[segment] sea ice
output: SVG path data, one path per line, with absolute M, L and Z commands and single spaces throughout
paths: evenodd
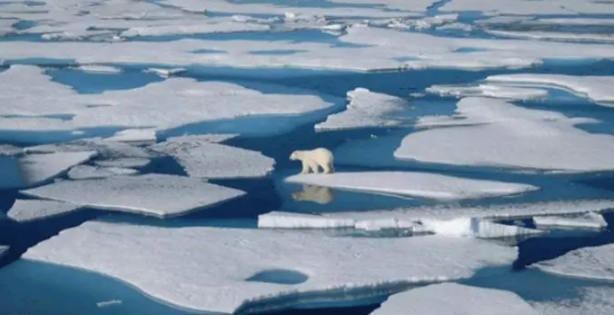
M 614 86 L 614 76 L 577 76 L 553 74 L 510 74 L 506 75 L 494 75 L 486 78 L 487 81 L 496 82 L 514 83 L 531 84 L 544 86 L 565 88 L 581 95 L 586 96 L 599 104 L 607 106 L 614 106 L 614 93 L 611 87 Z
M 40 200 L 23 200 L 17 199 L 14 204 L 7 214 L 8 217 L 18 222 L 25 222 L 45 219 L 54 216 L 66 214 L 75 211 L 80 210 L 82 207 L 78 205 L 63 202 Z
M 117 74 L 122 72 L 122 69 L 120 68 L 113 67 L 109 66 L 95 65 L 81 65 L 77 67 L 76 68 L 76 69 L 84 72 L 93 73 L 113 74 Z
M 614 268 L 612 268 L 612 263 L 614 256 L 614 243 L 600 246 L 580 248 L 569 252 L 559 257 L 547 261 L 543 261 L 536 264 L 534 266 L 549 273 L 571 277 L 597 280 L 614 281 Z
M 270 309 L 291 307 L 305 303 L 326 301 L 332 305 L 331 297 L 342 303 L 347 300 L 373 299 L 403 285 L 439 281 L 451 281 L 470 277 L 477 271 L 486 267 L 509 266 L 516 258 L 517 253 L 515 248 L 490 243 L 482 240 L 429 236 L 410 238 L 363 238 L 331 237 L 318 233 L 300 233 L 274 230 L 219 228 L 197 226 L 177 228 L 97 221 L 88 221 L 80 226 L 62 231 L 59 235 L 30 248 L 22 258 L 97 272 L 129 283 L 148 295 L 179 307 L 205 312 L 234 313 L 244 311 L 257 311 L 258 306 Z M 291 283 L 284 283 L 274 277 L 276 273 L 301 275 L 301 280 Z M 262 273 L 271 274 L 270 279 L 258 279 Z
M 409 115 L 406 113 L 412 109 L 411 105 L 406 100 L 396 97 L 372 92 L 364 88 L 357 88 L 347 93 L 349 103 L 346 110 L 340 113 L 331 115 L 323 122 L 314 126 L 317 131 L 337 130 L 375 127 L 395 127 L 401 125 L 409 120 Z
M 29 153 L 43 153 L 66 152 L 91 151 L 97 152 L 98 157 L 107 159 L 112 158 L 136 158 L 145 159 L 151 157 L 150 153 L 143 149 L 126 143 L 97 138 L 89 138 L 91 139 L 86 139 L 60 143 L 48 144 L 26 147 L 25 151 Z
M 117 132 L 114 136 L 105 139 L 111 141 L 119 142 L 134 143 L 138 144 L 156 142 L 157 139 L 155 129 L 149 129 L 146 128 L 142 129 L 129 129 Z
M 599 42 L 610 43 L 614 42 L 614 37 L 610 34 L 598 34 L 582 33 L 564 32 L 542 31 L 514 31 L 492 30 L 484 30 L 489 34 L 502 37 L 515 38 L 538 40 L 554 40 L 565 41 L 588 42 Z
M 27 195 L 56 200 L 102 209 L 146 214 L 161 217 L 176 216 L 208 207 L 242 196 L 245 192 L 235 189 L 216 185 L 196 179 L 170 175 L 150 174 L 139 176 L 117 176 L 101 179 L 70 181 L 64 181 L 21 192 Z
M 530 192 L 539 188 L 531 185 L 483 180 L 476 180 L 429 173 L 383 171 L 381 172 L 360 172 L 324 174 L 316 174 L 296 175 L 286 178 L 286 182 L 309 184 L 341 189 L 367 191 L 376 193 L 402 195 L 447 200 L 478 198 L 500 196 Z
M 426 89 L 427 92 L 444 96 L 466 97 L 471 96 L 479 96 L 517 100 L 522 100 L 541 99 L 548 96 L 548 91 L 543 89 L 520 87 L 490 84 L 480 84 L 476 86 L 435 85 Z
M 133 27 L 121 33 L 120 36 L 124 37 L 147 36 L 179 35 L 192 34 L 223 33 L 254 31 L 267 31 L 271 29 L 269 25 L 253 23 L 245 23 L 230 21 L 226 21 L 222 22 L 218 21 L 212 21 L 202 20 L 200 21 L 196 21 L 192 24 L 174 25 L 162 25 L 139 27 Z
M 0 259 L 5 253 L 6 252 L 7 252 L 9 248 L 8 246 L 0 245 Z
M 408 134 L 394 153 L 395 158 L 407 160 L 458 165 L 472 165 L 570 172 L 599 171 L 614 169 L 614 160 L 610 157 L 614 149 L 614 136 L 590 133 L 577 128 L 575 124 L 595 121 L 582 118 L 569 118 L 561 113 L 523 108 L 501 100 L 474 97 L 461 99 L 457 105 L 456 116 L 462 119 L 441 120 L 441 126 L 463 123 L 475 125 L 440 128 L 433 128 Z
M 150 160 L 145 158 L 116 158 L 118 159 L 102 160 L 93 161 L 97 166 L 111 168 L 138 168 L 146 166 L 150 163 Z
M 160 68 L 149 68 L 143 71 L 146 73 L 154 73 L 162 77 L 167 78 L 173 75 L 185 72 L 188 70 L 184 68 L 172 68 L 168 69 Z
M 103 178 L 120 175 L 133 175 L 139 172 L 133 169 L 112 167 L 105 168 L 86 165 L 79 165 L 72 168 L 68 173 L 68 177 L 75 180 L 84 179 L 90 179 Z
M 597 286 L 574 288 L 574 292 L 579 296 L 571 299 L 552 301 L 542 301 L 532 302 L 533 307 L 539 311 L 543 315 L 577 315 L 581 314 L 600 315 L 609 315 L 614 314 L 614 287 L 603 285 Z
M 583 214 L 574 216 L 537 216 L 533 218 L 534 224 L 539 227 L 551 227 L 553 226 L 557 227 L 580 228 L 601 229 L 607 227 L 607 223 L 601 214 L 596 213 L 592 212 L 588 212 Z
M 155 151 L 163 153 L 172 156 L 184 169 L 189 177 L 208 178 L 232 178 L 255 177 L 265 177 L 273 170 L 274 160 L 258 152 L 210 142 L 207 135 L 202 139 L 198 136 L 188 136 L 170 138 L 165 142 L 157 144 L 149 148 Z
M 541 315 L 531 305 L 514 293 L 501 290 L 475 287 L 454 283 L 441 283 L 413 289 L 392 295 L 382 306 L 370 314 L 373 315 L 487 315 L 517 315 L 521 314 L 532 315 Z
M 464 12 L 469 11 L 476 12 L 480 12 L 485 15 L 567 15 L 574 16 L 580 14 L 600 14 L 604 12 L 613 12 L 614 6 L 611 2 L 602 1 L 602 2 L 591 1 L 571 0 L 541 1 L 532 2 L 528 6 L 526 1 L 518 0 L 499 0 L 495 2 L 485 2 L 478 0 L 455 0 L 448 2 L 438 10 L 441 12 Z

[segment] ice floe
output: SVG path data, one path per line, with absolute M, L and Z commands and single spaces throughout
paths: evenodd
M 99 179 L 72 181 L 63 181 L 29 190 L 21 191 L 26 195 L 55 200 L 70 202 L 76 204 L 102 209 L 146 214 L 161 217 L 175 216 L 202 209 L 242 196 L 246 193 L 236 189 L 219 186 L 196 179 L 170 175 L 150 174 L 139 176 L 117 176 Z
M 157 141 L 155 129 L 150 129 L 144 128 L 146 129 L 129 129 L 117 132 L 114 136 L 105 139 L 111 141 L 131 143 L 140 144 L 145 144 Z
M 76 140 L 76 141 L 47 144 L 27 147 L 23 150 L 28 153 L 43 153 L 66 152 L 92 151 L 97 152 L 98 157 L 108 159 L 133 158 L 146 159 L 151 157 L 151 153 L 142 148 L 137 147 L 130 144 L 116 141 L 112 141 L 98 138 L 92 138 L 90 139 Z
M 376 309 L 371 315 L 441 315 L 445 314 L 464 315 L 516 315 L 520 314 L 533 315 L 540 315 L 540 313 L 515 293 L 501 290 L 475 287 L 454 283 L 441 283 L 413 289 L 395 294 L 383 303 L 380 308 Z
M 138 168 L 146 166 L 151 162 L 149 159 L 143 158 L 116 158 L 118 159 L 101 160 L 93 161 L 97 166 L 111 168 Z
M 614 36 L 610 34 L 600 34 L 580 33 L 564 32 L 542 31 L 514 31 L 492 30 L 486 30 L 486 32 L 492 35 L 511 38 L 523 38 L 538 40 L 556 40 L 565 41 L 588 42 L 599 42 L 610 43 L 614 42 Z
M 463 279 L 486 267 L 509 266 L 516 257 L 516 249 L 479 240 L 430 236 L 410 238 L 364 239 L 341 237 L 329 237 L 320 233 L 290 233 L 286 231 L 197 227 L 169 228 L 153 226 L 90 221 L 77 227 L 63 231 L 59 235 L 30 248 L 23 258 L 88 270 L 119 279 L 136 287 L 146 294 L 176 306 L 199 311 L 226 313 L 290 307 L 306 303 L 326 302 L 332 304 L 381 296 L 406 284 Z M 297 281 L 283 283 L 281 277 L 289 274 Z M 118 254 L 117 244 L 121 244 L 121 254 Z M 174 254 L 167 254 L 170 248 Z
M 27 188 L 43 184 L 49 182 L 55 178 L 63 175 L 72 167 L 85 162 L 96 156 L 96 151 L 85 151 L 81 152 L 61 152 L 42 154 L 28 154 L 22 157 L 17 158 L 0 156 L 0 165 L 3 173 L 0 179 L 0 188 Z
M 550 301 L 542 301 L 532 302 L 533 307 L 539 311 L 543 315 L 576 315 L 580 314 L 601 315 L 610 315 L 614 313 L 614 289 L 610 286 L 601 285 L 603 286 L 596 286 L 573 288 L 578 296 L 570 299 Z
M 121 37 L 149 36 L 174 35 L 191 34 L 222 33 L 253 31 L 268 31 L 271 27 L 268 25 L 253 23 L 244 23 L 231 21 L 217 22 L 210 22 L 205 20 L 203 21 L 197 21 L 193 24 L 175 25 L 163 25 L 139 27 L 134 27 L 120 33 Z
M 485 15 L 567 15 L 574 16 L 580 14 L 600 14 L 604 12 L 613 12 L 614 6 L 611 2 L 604 1 L 600 2 L 596 1 L 566 0 L 544 1 L 535 1 L 527 5 L 526 1 L 518 0 L 499 0 L 495 2 L 483 2 L 479 0 L 454 0 L 447 3 L 438 10 L 441 12 L 468 12 L 466 11 L 480 12 Z
M 170 138 L 165 142 L 159 143 L 151 147 L 151 149 L 171 156 L 179 163 L 190 177 L 207 178 L 232 178 L 255 177 L 265 177 L 272 171 L 275 163 L 273 159 L 258 152 L 210 142 L 208 136 L 201 137 L 197 136 L 187 136 Z
M 76 68 L 76 69 L 84 72 L 93 73 L 115 74 L 121 73 L 123 69 L 109 66 L 93 65 L 81 65 L 77 67 Z
M 576 172 L 608 170 L 614 169 L 614 160 L 610 157 L 614 149 L 614 137 L 610 135 L 593 134 L 575 127 L 577 123 L 594 122 L 594 120 L 582 118 L 569 118 L 560 113 L 522 108 L 502 100 L 470 97 L 462 99 L 457 104 L 456 117 L 438 121 L 440 126 L 452 126 L 459 123 L 474 125 L 443 128 L 433 128 L 408 134 L 394 153 L 395 158 L 407 160 L 458 165 L 473 165 L 553 171 Z
M 614 85 L 614 76 L 577 76 L 553 74 L 509 74 L 507 75 L 496 75 L 487 77 L 486 80 L 493 82 L 517 83 L 538 85 L 565 88 L 579 94 L 584 95 L 598 103 L 608 106 L 614 106 L 614 92 L 611 90 Z
M 556 227 L 579 228 L 601 229 L 607 227 L 607 223 L 601 214 L 596 213 L 592 212 L 588 212 L 580 215 L 570 216 L 537 216 L 533 218 L 534 224 L 539 227 Z
M 375 127 L 392 127 L 401 125 L 409 120 L 409 115 L 406 113 L 412 109 L 408 101 L 400 98 L 379 93 L 375 93 L 363 88 L 357 88 L 347 93 L 349 103 L 346 110 L 340 113 L 331 115 L 323 122 L 315 125 L 315 129 L 319 131 L 349 129 Z
M 490 84 L 480 84 L 476 86 L 435 85 L 426 89 L 427 92 L 444 96 L 466 97 L 473 96 L 479 96 L 517 100 L 522 100 L 541 99 L 548 96 L 548 91 L 543 89 L 532 88 Z
M 559 257 L 547 261 L 543 261 L 533 265 L 541 270 L 554 274 L 571 277 L 597 280 L 614 281 L 614 268 L 612 268 L 612 261 L 614 254 L 614 243 L 600 246 L 580 248 L 569 252 Z
M 82 206 L 64 202 L 41 200 L 20 200 L 18 199 L 7 213 L 9 218 L 18 222 L 26 222 L 45 219 L 54 216 L 66 214 L 75 211 L 80 210 Z
M 78 180 L 81 179 L 88 179 L 103 178 L 120 175 L 133 175 L 139 173 L 136 170 L 127 168 L 110 167 L 106 168 L 86 165 L 79 165 L 72 168 L 67 174 L 70 179 Z
M 202 82 L 186 78 L 172 78 L 130 90 L 105 91 L 99 94 L 78 94 L 68 87 L 53 81 L 39 68 L 31 66 L 13 66 L 0 74 L 0 101 L 3 105 L 0 111 L 0 129 L 14 132 L 13 136 L 28 137 L 19 131 L 27 130 L 35 136 L 37 131 L 60 131 L 107 127 L 144 128 L 154 128 L 158 131 L 178 128 L 183 126 L 197 124 L 196 129 L 204 128 L 203 124 L 230 120 L 235 118 L 256 119 L 260 116 L 264 119 L 292 117 L 291 122 L 265 124 L 250 122 L 232 124 L 226 123 L 224 127 L 251 134 L 278 133 L 299 124 L 325 117 L 330 112 L 340 105 L 333 101 L 326 101 L 317 95 L 295 94 L 296 89 L 273 86 L 267 86 L 281 94 L 264 93 L 231 83 L 210 81 Z M 171 104 L 179 104 L 180 110 L 169 110 Z M 70 117 L 61 119 L 50 116 L 59 114 Z
M 9 249 L 9 247 L 8 246 L 0 245 L 0 259 Z
M 162 77 L 167 78 L 173 75 L 174 75 L 188 71 L 184 68 L 172 68 L 168 69 L 162 68 L 149 68 L 143 71 L 146 73 L 154 73 Z
M 448 200 L 502 196 L 530 192 L 539 188 L 531 185 L 483 180 L 478 180 L 428 173 L 392 171 L 383 171 L 381 172 L 356 172 L 325 174 L 314 174 L 296 175 L 286 178 L 285 182 L 309 184 L 341 189 L 365 191 L 384 194 L 390 194 Z

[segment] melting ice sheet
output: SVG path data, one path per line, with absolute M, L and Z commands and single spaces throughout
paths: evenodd
M 90 221 L 62 233 L 29 249 L 23 258 L 93 271 L 122 280 L 138 288 L 146 294 L 177 306 L 195 310 L 228 313 L 266 303 L 280 302 L 286 306 L 300 304 L 302 296 L 317 300 L 320 295 L 330 302 L 330 297 L 339 293 L 344 296 L 365 294 L 373 297 L 412 283 L 461 279 L 471 277 L 476 271 L 489 266 L 508 266 L 516 257 L 516 249 L 479 240 L 430 236 L 408 238 L 376 239 L 336 238 L 317 233 L 305 233 L 252 229 L 235 229 L 200 227 L 167 228 L 160 226 L 137 225 L 99 221 Z M 292 283 L 283 282 L 284 274 L 294 274 Z
M 590 279 L 610 281 L 614 281 L 614 268 L 612 268 L 612 262 L 614 258 L 614 243 L 595 247 L 587 247 L 574 250 L 564 255 L 548 261 L 538 263 L 534 266 L 546 272 L 565 276 Z
M 454 283 L 443 283 L 410 290 L 393 295 L 378 309 L 371 313 L 371 315 L 447 315 L 517 315 L 521 314 L 532 315 L 541 315 L 539 312 L 517 295 L 511 292 L 493 289 L 478 288 Z
M 73 181 L 63 181 L 29 190 L 22 191 L 24 194 L 37 197 L 69 202 L 76 204 L 102 209 L 138 213 L 162 217 L 175 216 L 202 209 L 211 206 L 242 196 L 246 192 L 205 182 L 202 180 L 171 175 L 149 174 L 140 176 L 118 176 L 101 179 L 97 179 Z
M 64 202 L 41 200 L 16 200 L 11 209 L 7 212 L 7 216 L 11 219 L 19 222 L 23 222 L 39 220 L 80 210 L 82 206 Z
M 539 188 L 531 185 L 483 180 L 476 180 L 429 173 L 403 172 L 360 172 L 324 174 L 316 174 L 296 175 L 286 178 L 286 182 L 309 184 L 328 187 L 352 190 L 367 191 L 385 194 L 391 194 L 447 200 L 452 200 L 502 196 L 534 191 Z

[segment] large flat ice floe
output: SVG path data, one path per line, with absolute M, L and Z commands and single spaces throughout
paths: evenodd
M 314 126 L 317 131 L 337 130 L 376 127 L 396 127 L 408 122 L 409 117 L 408 113 L 412 108 L 408 101 L 400 98 L 379 93 L 375 93 L 363 88 L 357 88 L 347 93 L 349 103 L 346 110 L 340 113 L 331 115 L 323 122 Z
M 533 218 L 534 224 L 540 227 L 555 227 L 578 228 L 601 229 L 607 227 L 607 223 L 601 214 L 590 212 L 579 215 L 571 216 L 541 216 Z
M 605 12 L 612 12 L 614 5 L 610 2 L 601 2 L 587 1 L 569 0 L 541 1 L 527 5 L 526 1 L 518 0 L 499 0 L 496 2 L 483 2 L 479 0 L 457 0 L 446 3 L 440 10 L 440 12 L 464 12 L 466 11 L 479 12 L 486 15 L 567 15 L 574 16 L 580 14 L 599 14 Z
M 157 132 L 197 124 L 196 128 L 200 130 L 207 127 L 202 124 L 226 121 L 224 126 L 238 132 L 253 134 L 284 132 L 282 127 L 291 128 L 293 123 L 298 124 L 323 118 L 342 102 L 325 101 L 320 96 L 297 93 L 296 89 L 273 86 L 267 87 L 280 93 L 264 93 L 231 83 L 209 81 L 201 82 L 187 78 L 172 78 L 133 89 L 108 91 L 98 94 L 78 94 L 69 87 L 53 81 L 41 68 L 30 66 L 13 66 L 0 74 L 0 103 L 4 104 L 0 110 L 0 129 L 15 137 L 28 137 L 19 131 L 68 131 L 89 128 L 114 127 L 133 128 L 155 128 Z M 284 121 L 283 125 L 258 123 L 257 117 L 269 119 L 276 117 L 290 117 L 292 122 Z M 227 121 L 236 118 L 254 119 L 254 121 L 232 123 Z M 53 115 L 61 115 L 67 119 L 59 119 Z M 180 108 L 174 108 L 169 104 L 175 104 Z
M 476 86 L 453 86 L 435 85 L 426 89 L 427 92 L 444 96 L 466 97 L 473 96 L 478 96 L 517 100 L 524 100 L 541 99 L 548 96 L 548 91 L 543 89 L 510 86 L 491 84 L 480 84 Z
M 8 212 L 7 215 L 9 218 L 18 222 L 26 222 L 45 219 L 51 217 L 66 214 L 74 211 L 81 210 L 82 206 L 63 202 L 42 200 L 16 200 L 14 204 Z
M 71 179 L 77 180 L 82 179 L 88 179 L 103 178 L 120 175 L 133 175 L 139 173 L 136 170 L 127 168 L 110 167 L 106 168 L 86 165 L 79 165 L 70 169 L 67 175 Z
M 614 76 L 578 76 L 551 74 L 509 74 L 507 75 L 495 75 L 487 77 L 486 80 L 492 82 L 514 83 L 529 84 L 562 88 L 570 90 L 575 93 L 586 96 L 599 104 L 607 106 L 614 106 L 614 92 L 611 90 L 614 85 Z
M 533 307 L 539 311 L 543 315 L 577 315 L 581 314 L 600 315 L 609 315 L 614 314 L 614 288 L 606 285 L 597 286 L 574 288 L 578 296 L 571 299 L 555 301 L 546 301 L 532 302 Z
M 185 136 L 181 137 L 170 138 L 149 148 L 153 150 L 172 156 L 183 168 L 190 177 L 207 178 L 229 178 L 262 177 L 267 176 L 273 169 L 275 162 L 272 158 L 265 156 L 258 152 L 230 146 L 210 142 L 208 136 Z
M 587 247 L 574 250 L 554 259 L 537 263 L 534 266 L 544 271 L 555 274 L 564 276 L 588 279 L 610 281 L 614 281 L 614 268 L 612 268 L 612 262 L 614 258 L 614 243 L 595 247 Z
M 392 295 L 381 307 L 370 314 L 373 315 L 468 315 L 517 315 L 521 314 L 532 315 L 542 315 L 515 293 L 500 290 L 474 287 L 453 283 L 442 283 L 414 289 Z
M 140 289 L 145 294 L 180 307 L 202 311 L 228 313 L 249 309 L 254 310 L 259 306 L 269 308 L 295 306 L 302 303 L 326 302 L 334 304 L 335 300 L 369 298 L 386 294 L 403 286 L 414 283 L 453 280 L 471 277 L 477 270 L 492 266 L 508 266 L 516 257 L 516 249 L 479 240 L 428 236 L 412 238 L 362 239 L 328 236 L 318 233 L 301 233 L 269 230 L 198 227 L 168 228 L 153 226 L 91 221 L 66 231 L 28 250 L 23 258 L 68 266 L 96 272 L 119 279 Z M 116 248 L 121 243 L 121 252 Z
M 97 138 L 90 138 L 68 142 L 64 142 L 26 147 L 24 150 L 29 153 L 44 153 L 67 152 L 93 151 L 97 153 L 97 157 L 107 159 L 132 158 L 148 159 L 152 154 L 141 148 L 126 143 Z
M 368 191 L 376 193 L 400 195 L 448 200 L 491 197 L 509 195 L 534 191 L 539 188 L 531 185 L 483 180 L 478 180 L 428 173 L 392 171 L 394 172 L 361 172 L 322 174 L 293 175 L 285 179 L 286 182 L 308 184 L 350 190 Z
M 63 152 L 39 154 L 30 154 L 17 158 L 0 156 L 0 165 L 4 174 L 0 178 L 0 188 L 26 188 L 43 184 L 48 182 L 66 173 L 71 167 L 85 162 L 97 155 L 96 151 L 87 151 L 83 152 Z
M 569 118 L 562 114 L 548 111 L 526 109 L 501 100 L 474 97 L 461 99 L 457 105 L 456 116 L 448 117 L 438 117 L 437 123 L 430 122 L 430 127 L 448 127 L 446 128 L 433 128 L 409 134 L 403 140 L 394 154 L 395 158 L 425 162 L 460 165 L 485 166 L 553 171 L 576 172 L 614 170 L 614 160 L 610 157 L 614 149 L 614 136 L 590 133 L 575 127 L 578 123 L 595 121 L 590 119 L 580 118 Z M 467 124 L 471 126 L 453 126 L 460 123 Z
M 29 190 L 22 191 L 24 194 L 37 197 L 69 202 L 101 209 L 144 214 L 162 217 L 175 216 L 202 209 L 245 195 L 243 191 L 207 183 L 202 180 L 170 175 L 150 174 L 139 176 L 118 176 L 101 179 L 97 179 L 73 181 L 63 181 Z

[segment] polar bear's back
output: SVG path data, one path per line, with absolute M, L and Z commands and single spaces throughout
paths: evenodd
M 314 156 L 318 156 L 320 158 L 325 159 L 323 160 L 333 161 L 333 153 L 329 150 L 325 148 L 321 147 L 313 150 L 312 151 Z

